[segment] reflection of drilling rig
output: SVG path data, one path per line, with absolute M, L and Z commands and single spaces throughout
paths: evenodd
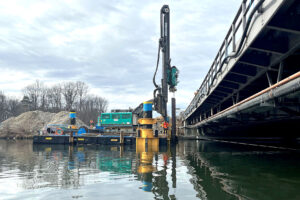
M 137 155 L 139 155 L 139 162 L 138 172 L 141 176 L 143 183 L 142 189 L 147 192 L 150 192 L 152 189 L 152 181 L 153 177 L 152 173 L 157 170 L 156 169 L 153 165 L 153 160 L 154 152 L 150 151 L 151 152 L 141 152 Z

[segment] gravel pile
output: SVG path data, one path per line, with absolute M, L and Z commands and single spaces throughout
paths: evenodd
M 31 137 L 34 135 L 38 134 L 38 133 L 42 128 L 48 124 L 69 124 L 69 112 L 65 111 L 62 111 L 58 113 L 54 113 L 39 111 L 30 111 L 28 112 L 22 113 L 22 114 L 16 117 L 12 117 L 1 123 L 0 130 L 0 137 L 3 138 L 12 138 L 17 137 L 15 138 Z M 76 120 L 77 126 L 79 126 L 86 125 L 79 119 Z

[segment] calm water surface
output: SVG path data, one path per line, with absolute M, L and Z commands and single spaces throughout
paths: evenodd
M 300 153 L 296 151 L 269 149 L 241 145 L 201 141 L 185 141 L 172 148 L 160 148 L 160 152 L 135 152 L 135 146 L 126 146 L 122 149 L 118 146 L 78 146 L 72 147 L 60 145 L 32 145 L 32 141 L 10 141 L 0 140 L 0 199 L 91 199 L 221 199 L 300 199 Z

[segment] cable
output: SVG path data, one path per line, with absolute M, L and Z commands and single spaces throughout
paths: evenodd
M 158 47 L 158 52 L 157 61 L 156 68 L 153 78 L 153 83 L 156 88 L 160 87 L 156 84 L 155 78 L 158 70 L 158 69 L 160 57 L 160 49 L 161 45 L 160 47 L 160 41 Z
M 250 14 L 247 22 L 245 27 L 245 31 L 243 33 L 241 41 L 239 44 L 238 48 L 235 54 L 233 55 L 229 55 L 223 59 L 223 63 L 222 61 L 219 71 L 221 68 L 225 63 L 228 58 L 235 58 L 239 56 L 241 52 L 241 49 L 243 45 L 246 38 L 246 35 L 248 31 L 250 24 L 255 13 L 263 3 L 266 0 L 261 0 L 255 7 Z
M 258 2 L 250 14 L 247 22 L 240 42 L 236 52 L 234 55 L 229 55 L 223 59 L 222 63 L 221 63 L 219 68 L 216 74 L 214 75 L 213 80 L 214 80 L 218 73 L 220 73 L 221 70 L 223 65 L 227 62 L 227 59 L 235 58 L 239 56 L 241 52 L 242 46 L 244 45 L 244 41 L 245 41 L 248 30 L 253 17 L 256 12 L 261 6 L 264 2 L 266 0 L 260 0 L 262 1 Z M 207 91 L 207 95 L 210 91 L 210 86 Z

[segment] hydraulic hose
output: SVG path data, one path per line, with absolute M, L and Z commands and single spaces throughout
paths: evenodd
M 222 67 L 227 61 L 229 59 L 238 57 L 240 55 L 242 47 L 245 41 L 248 30 L 253 17 L 257 10 L 261 7 L 265 0 L 260 0 L 256 5 L 250 14 L 246 24 L 245 29 L 242 35 L 241 42 L 240 42 L 236 52 L 234 55 L 229 55 L 223 59 L 223 60 L 216 74 L 214 75 L 213 80 L 214 80 L 218 73 L 221 71 Z M 208 94 L 210 89 L 208 88 L 207 94 Z M 221 56 L 220 54 L 219 56 Z
M 261 6 L 265 0 L 261 0 L 261 2 L 260 0 L 250 14 L 248 20 L 246 24 L 245 29 L 242 36 L 241 41 L 239 44 L 239 45 L 235 54 L 233 55 L 228 55 L 228 56 L 224 58 L 222 62 L 219 70 L 220 70 L 227 60 L 229 58 L 235 58 L 239 56 L 241 52 L 241 49 L 243 45 L 246 38 L 246 37 L 250 24 L 255 13 Z
M 160 57 L 160 41 L 158 47 L 158 52 L 157 61 L 156 68 L 153 78 L 153 83 L 156 88 L 160 87 L 158 86 L 155 79 L 158 69 Z

